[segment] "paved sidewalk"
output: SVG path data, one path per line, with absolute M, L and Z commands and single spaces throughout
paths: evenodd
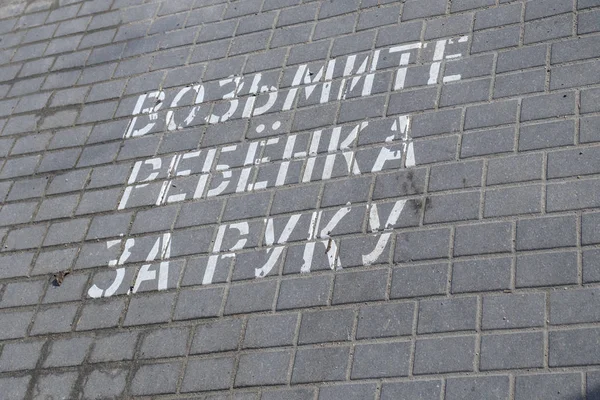
M 39 399 L 110 399 L 363 400 L 600 399 L 600 69 L 600 0 L 28 0 L 9 0 L 0 6 L 0 400 Z

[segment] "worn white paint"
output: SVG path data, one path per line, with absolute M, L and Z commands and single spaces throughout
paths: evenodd
M 369 135 L 369 122 L 365 121 L 349 127 L 339 126 L 326 130 L 316 130 L 311 134 L 308 152 L 297 148 L 297 134 L 249 142 L 247 146 L 235 145 L 182 153 L 162 158 L 153 158 L 135 163 L 118 207 L 125 210 L 131 196 L 142 190 L 156 190 L 156 206 L 187 200 L 220 196 L 232 187 L 238 193 L 282 186 L 288 177 L 291 161 L 303 161 L 302 175 L 296 178 L 302 182 L 332 179 L 336 160 L 344 162 L 349 176 L 383 171 L 390 162 L 411 168 L 417 164 L 410 132 L 411 115 L 401 115 L 390 120 L 389 134 L 383 139 L 377 156 L 363 173 L 359 168 L 354 145 L 362 135 Z M 397 57 L 398 63 L 393 82 L 394 91 L 404 89 L 411 61 L 416 61 L 429 43 L 411 43 L 376 50 L 370 54 L 328 60 L 313 72 L 308 65 L 298 65 L 290 88 L 283 91 L 264 83 L 262 72 L 249 77 L 234 76 L 218 81 L 187 86 L 178 90 L 166 110 L 162 109 L 166 99 L 165 91 L 157 90 L 138 96 L 124 139 L 139 137 L 153 132 L 162 117 L 166 131 L 177 131 L 193 125 L 222 123 L 241 113 L 241 118 L 250 118 L 271 111 L 279 103 L 282 111 L 291 110 L 301 94 L 308 100 L 320 89 L 319 103 L 345 99 L 359 87 L 361 97 L 372 94 L 374 80 L 382 57 Z M 250 237 L 261 236 L 266 261 L 254 271 L 255 277 L 261 278 L 269 275 L 282 256 L 285 246 L 303 221 L 309 225 L 305 238 L 301 273 L 311 272 L 316 250 L 325 252 L 329 269 L 342 269 L 338 248 L 339 242 L 330 235 L 352 210 L 350 204 L 339 209 L 326 221 L 322 210 L 289 215 L 280 233 L 276 231 L 274 218 L 267 218 L 262 225 L 245 221 L 236 221 L 219 226 L 206 264 L 202 284 L 211 284 L 216 270 L 221 263 L 236 257 L 236 252 L 246 249 Z M 144 282 L 154 282 L 157 290 L 167 290 L 171 252 L 171 233 L 163 233 L 158 236 L 136 275 L 128 294 L 136 293 Z M 400 218 L 407 201 L 403 199 L 395 202 L 388 215 L 382 215 L 377 203 L 361 206 L 368 215 L 368 229 L 377 239 L 373 249 L 362 256 L 362 265 L 370 265 L 381 257 L 392 236 L 390 231 Z M 112 297 L 125 283 L 125 265 L 135 250 L 136 239 L 125 239 L 106 242 L 107 250 L 122 245 L 120 257 L 108 262 L 108 267 L 115 270 L 114 280 L 104 289 L 94 283 L 87 292 L 91 298 Z M 435 42 L 427 83 L 429 85 L 460 80 L 461 74 L 442 76 L 444 60 L 460 58 L 462 53 L 446 54 L 449 46 L 469 41 L 467 36 L 456 39 L 442 39 Z M 272 163 L 270 158 L 261 156 L 263 147 L 275 145 L 285 139 L 276 180 L 252 182 L 251 178 L 262 164 Z M 192 193 L 170 193 L 174 180 L 181 177 L 191 177 L 198 180 Z M 221 115 L 210 113 L 198 120 L 207 98 L 225 101 L 229 104 Z M 234 169 L 221 158 L 226 153 L 246 151 L 242 168 Z M 331 89 L 334 82 L 340 83 L 337 95 L 332 96 Z M 271 123 L 273 132 L 281 128 L 281 121 Z M 318 153 L 321 142 L 326 145 L 327 153 Z M 263 123 L 255 128 L 259 134 L 267 128 Z M 324 158 L 320 171 L 316 167 L 318 158 Z M 228 248 L 222 248 L 225 243 L 236 243 Z M 335 75 L 344 65 L 340 76 Z M 286 97 L 278 103 L 279 95 Z
M 240 76 L 233 76 L 214 82 L 202 83 L 181 88 L 175 95 L 164 115 L 166 131 L 173 131 L 182 129 L 193 124 L 217 124 L 230 120 L 239 110 L 241 119 L 265 114 L 269 111 L 284 111 L 291 110 L 299 95 L 301 88 L 306 99 L 311 98 L 320 85 L 319 103 L 324 104 L 334 100 L 343 100 L 362 83 L 361 97 L 372 95 L 374 81 L 382 54 L 387 57 L 398 57 L 398 65 L 393 86 L 395 92 L 404 88 L 410 62 L 416 60 L 420 50 L 426 47 L 428 43 L 415 42 L 376 50 L 371 54 L 363 55 L 354 54 L 341 58 L 328 60 L 315 72 L 306 64 L 298 66 L 289 90 L 281 90 L 270 84 L 260 84 L 264 77 L 261 72 L 250 77 Z M 165 91 L 157 90 L 139 96 L 133 111 L 132 117 L 124 134 L 124 138 L 138 137 L 150 133 L 155 127 L 165 100 Z M 462 54 L 456 53 L 444 56 L 448 45 L 467 42 L 468 37 L 464 36 L 455 41 L 451 39 L 444 39 L 436 41 L 427 84 L 432 85 L 439 81 L 448 82 L 461 79 L 457 76 L 441 77 L 441 63 L 444 58 L 458 58 Z M 210 107 L 209 103 L 203 103 L 208 98 L 229 101 L 229 107 L 220 115 L 211 113 L 199 120 L 201 107 Z M 332 98 L 331 91 L 333 81 L 339 81 L 340 85 L 337 95 Z M 280 95 L 285 97 L 280 109 L 273 110 Z M 340 76 L 336 76 L 336 66 L 343 63 L 344 67 Z M 177 116 L 178 109 L 187 106 L 192 108 L 184 111 L 184 116 Z M 184 97 L 193 99 L 190 104 L 181 104 Z M 185 96 L 192 91 L 196 96 Z M 144 115 L 146 124 L 141 120 Z M 246 80 L 251 81 L 247 86 Z

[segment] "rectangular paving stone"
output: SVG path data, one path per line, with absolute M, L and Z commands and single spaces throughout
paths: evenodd
M 511 268 L 512 260 L 509 258 L 495 258 L 493 259 L 479 259 L 454 262 L 452 270 L 452 293 L 474 292 L 496 290 L 506 290 L 510 288 L 511 280 Z
M 101 166 L 97 166 L 92 169 L 92 173 L 86 187 L 87 189 L 100 188 L 118 185 L 125 185 L 131 171 L 131 165 L 126 163 L 126 164 L 111 165 Z
M 560 366 L 595 365 L 600 363 L 600 359 L 597 353 L 593 350 L 596 342 L 600 336 L 600 331 L 596 328 L 586 328 L 582 329 L 575 329 L 556 331 L 549 333 L 549 365 L 553 367 Z
M 52 341 L 50 345 L 50 351 L 45 360 L 43 366 L 47 368 L 50 367 L 58 367 L 78 365 L 83 361 L 90 349 L 93 339 L 90 337 L 83 336 L 67 339 Z
M 587 89 L 581 91 L 580 98 L 581 103 L 580 108 L 580 113 L 586 113 L 595 112 L 600 109 L 597 100 L 600 96 L 600 90 L 596 89 Z
M 87 376 L 85 385 L 83 389 L 84 396 L 89 397 L 96 395 L 99 396 L 119 396 L 124 392 L 126 384 L 126 379 L 128 371 L 127 369 L 114 369 L 106 371 L 99 369 L 93 371 Z
M 160 364 L 153 364 L 143 365 L 138 368 L 131 383 L 131 392 L 135 395 L 152 395 L 174 393 L 176 390 L 178 379 L 182 367 L 182 363 L 162 363 Z
M 571 115 L 574 113 L 575 97 L 573 92 L 566 92 L 568 93 L 549 94 L 524 98 L 522 101 L 520 119 L 522 121 L 526 121 Z
M 343 384 L 331 386 L 325 386 L 319 389 L 319 400 L 331 400 L 341 398 L 351 400 L 355 400 L 374 397 L 376 390 L 376 386 L 371 383 L 363 384 L 359 383 L 353 384 Z
M 299 389 L 288 389 L 270 390 L 266 390 L 262 391 L 262 395 L 261 400 L 274 400 L 282 398 L 293 400 L 312 400 L 315 396 L 316 389 L 306 388 L 301 388 Z
M 43 398 L 63 398 L 68 397 L 75 384 L 78 374 L 75 372 L 60 372 L 58 373 L 51 373 L 40 375 L 37 380 L 33 389 L 35 393 L 40 395 Z
M 319 185 L 303 185 L 301 187 L 276 191 L 273 200 L 270 213 L 275 214 L 314 209 L 317 203 L 319 194 L 321 189 Z M 261 197 L 265 200 L 263 204 L 268 205 L 268 197 L 266 193 Z
M 457 15 L 434 19 L 426 23 L 425 38 L 426 40 L 430 39 L 463 34 L 468 32 L 468 30 L 472 23 L 473 18 L 473 14 L 467 13 L 468 14 Z
M 25 399 L 26 392 L 31 378 L 30 374 L 22 377 L 6 377 L 0 378 L 0 390 L 8 396 L 15 399 Z
M 515 399 L 521 400 L 527 398 L 535 393 L 545 397 L 550 398 L 561 393 L 579 393 L 581 389 L 581 375 L 575 373 L 547 374 L 526 375 L 520 376 L 515 379 Z
M 240 359 L 234 385 L 235 387 L 273 385 L 284 384 L 287 382 L 288 371 L 292 354 L 290 350 L 284 350 L 280 351 L 262 351 L 257 353 L 245 354 L 240 357 Z M 264 366 L 258 372 L 254 369 L 256 365 Z
M 105 301 L 96 301 L 88 303 L 83 306 L 77 325 L 77 330 L 91 330 L 116 327 L 120 324 L 121 317 L 126 307 L 125 301 L 123 299 L 115 298 Z
M 125 332 L 107 335 L 96 338 L 90 357 L 90 362 L 103 362 L 129 360 L 133 359 L 136 344 L 139 336 L 137 332 L 134 331 L 130 332 Z
M 545 69 L 538 69 L 525 72 L 497 76 L 494 87 L 493 98 L 511 97 L 519 95 L 539 92 L 543 92 L 545 88 L 546 73 Z
M 475 129 L 512 123 L 516 123 L 517 101 L 502 101 L 476 106 L 467 107 L 465 117 L 465 121 L 464 125 L 465 129 Z
M 586 375 L 587 380 L 586 383 L 586 393 L 588 397 L 592 398 L 597 395 L 598 381 L 598 371 L 591 371 L 593 372 L 588 372 Z
M 76 215 L 78 215 L 108 211 L 116 209 L 119 200 L 121 196 L 121 188 L 116 188 L 114 189 L 92 191 L 86 191 L 83 195 L 77 208 Z
M 577 283 L 577 256 L 575 252 L 562 252 L 560 253 L 548 253 L 524 255 L 517 256 L 516 275 L 516 287 L 547 286 Z
M 542 18 L 569 12 L 571 12 L 573 9 L 572 5 L 563 3 L 559 1 L 553 0 L 544 0 L 534 3 L 527 3 L 525 10 L 525 20 L 528 21 L 534 19 Z
M 577 241 L 576 235 L 576 219 L 573 215 L 563 217 L 523 219 L 517 222 L 517 240 L 516 244 L 518 250 L 551 249 L 562 247 L 575 246 Z
M 489 88 L 491 83 L 491 79 L 479 79 L 470 81 L 453 83 L 446 85 L 443 87 L 440 99 L 440 106 L 452 106 L 483 101 L 487 100 L 489 97 Z
M 454 242 L 454 256 L 473 255 L 491 253 L 509 252 L 512 248 L 512 224 L 508 223 L 491 223 L 489 224 L 479 224 L 458 226 L 455 231 Z
M 387 113 L 386 115 L 405 114 L 411 113 L 417 111 L 434 109 L 437 97 L 437 91 L 433 88 L 425 88 L 391 94 L 388 104 Z
M 225 221 L 229 221 L 266 215 L 266 213 L 269 203 L 271 193 L 267 192 L 262 193 L 251 194 L 229 199 L 225 208 L 222 219 Z
M 450 10 L 453 12 L 462 11 L 482 7 L 487 6 L 494 5 L 494 2 L 489 0 L 460 0 L 455 3 L 453 3 Z
M 486 181 L 486 185 L 491 185 L 511 183 L 538 180 L 542 179 L 543 155 L 538 153 L 513 156 L 508 156 L 491 159 L 488 163 L 488 167 Z
M 521 19 L 521 14 L 523 5 L 517 3 L 515 4 L 503 5 L 496 8 L 493 7 L 479 11 L 475 14 L 475 20 L 474 29 L 476 30 L 490 28 L 515 23 L 519 23 Z
M 494 217 L 512 215 L 538 213 L 542 210 L 542 185 L 530 185 L 517 187 L 486 190 L 485 196 L 484 217 Z
M 550 324 L 557 324 L 591 323 L 597 321 L 600 317 L 595 306 L 598 302 L 597 297 L 599 293 L 597 289 L 586 289 L 566 292 L 554 292 L 550 294 Z
M 446 76 L 450 76 L 456 74 L 460 74 L 462 79 L 466 79 L 486 76 L 491 74 L 493 70 L 493 59 L 492 55 L 482 55 L 473 57 L 460 59 L 448 62 L 446 66 L 445 73 Z M 459 109 L 454 111 L 460 111 Z
M 519 150 L 530 150 L 555 147 L 571 145 L 574 143 L 574 121 L 567 120 L 563 121 L 554 122 L 532 125 L 520 126 Z
M 173 320 L 180 320 L 213 317 L 218 316 L 221 309 L 221 305 L 224 294 L 222 288 L 207 288 L 205 289 L 193 289 L 180 291 L 174 313 Z
M 181 284 L 182 287 L 200 285 L 203 283 L 205 274 L 207 269 L 208 257 L 204 256 L 193 258 L 188 260 L 183 278 Z M 212 283 L 221 283 L 227 281 L 231 264 L 231 260 L 228 258 L 222 258 L 217 261 L 214 272 L 212 275 Z
M 164 231 L 170 231 L 175 221 L 179 207 L 176 205 L 151 209 L 144 211 L 138 211 L 131 227 L 131 234 L 141 233 Z
M 453 337 L 430 339 L 421 339 L 416 341 L 415 357 L 413 371 L 414 374 L 435 374 L 451 372 L 466 372 L 473 371 L 473 367 L 475 339 L 475 336 L 459 336 Z
M 553 39 L 570 36 L 573 30 L 573 26 L 572 15 L 570 13 L 556 16 L 545 19 L 537 20 L 525 23 L 524 40 L 525 44 L 533 43 Z
M 55 273 L 61 270 L 69 269 L 77 255 L 77 247 L 61 247 L 51 250 L 41 251 L 38 255 L 35 265 L 32 271 L 33 275 L 42 274 Z
M 440 0 L 427 0 L 423 2 L 416 0 L 408 0 L 405 5 L 403 9 L 402 18 L 403 21 L 412 19 L 436 16 L 445 14 L 447 6 L 447 2 Z
M 406 376 L 408 373 L 409 361 L 411 349 L 410 342 L 389 343 L 362 345 L 356 346 L 353 358 L 351 378 L 357 379 Z
M 168 328 L 166 329 L 157 329 L 146 334 L 141 345 L 139 357 L 142 358 L 161 358 L 174 357 L 186 355 L 187 351 L 187 345 L 191 330 L 188 328 Z
M 379 47 L 393 45 L 405 42 L 418 41 L 423 23 L 422 21 L 415 21 L 413 22 L 406 22 L 398 24 L 397 25 L 379 29 L 375 47 Z M 401 18 L 404 20 L 407 15 L 407 11 L 410 4 L 416 2 L 409 2 L 405 3 L 403 12 Z M 320 28 L 325 31 L 325 26 L 321 25 L 323 23 L 319 23 L 316 28 L 315 35 L 320 34 Z M 348 23 L 344 24 L 343 19 L 338 22 L 341 25 L 351 25 Z
M 356 335 L 356 339 L 367 339 L 383 337 L 390 337 L 408 335 L 412 333 L 415 303 L 399 303 L 397 304 L 392 304 L 361 307 L 358 318 L 358 325 Z
M 381 400 L 404 399 L 433 398 L 437 398 L 441 396 L 442 384 L 440 380 L 410 380 L 412 381 L 394 382 L 386 382 L 382 385 L 381 394 Z
M 499 72 L 505 72 L 545 65 L 547 46 L 545 45 L 534 45 L 499 53 L 496 71 Z
M 348 202 L 353 203 L 359 203 L 367 200 L 369 191 L 372 181 L 371 177 L 354 177 L 352 178 L 326 183 L 324 189 L 321 199 L 321 206 L 326 207 L 337 205 L 342 205 Z M 344 193 L 344 199 L 340 198 L 339 193 Z M 274 198 L 277 199 L 277 194 Z
M 449 109 L 450 110 L 445 110 L 423 113 L 414 116 L 411 121 L 411 135 L 413 138 L 455 132 L 460 130 L 462 115 L 461 110 Z
M 333 294 L 332 304 L 338 304 L 369 301 L 384 300 L 387 287 L 388 275 L 388 270 L 378 270 L 374 271 L 365 271 L 345 273 L 336 275 Z
M 600 67 L 600 63 L 597 61 L 590 61 L 586 62 L 554 67 L 551 72 L 550 90 L 564 89 L 587 85 L 593 84 L 597 83 L 598 80 L 594 74 Z
M 62 222 L 56 222 L 51 224 L 44 240 L 44 246 L 49 246 L 68 243 L 79 242 L 85 237 L 90 220 L 85 218 Z
M 349 347 L 326 347 L 322 348 L 309 348 L 297 350 L 294 363 L 291 381 L 296 384 L 314 382 L 324 382 L 345 380 L 346 371 L 349 353 Z
M 222 358 L 202 359 L 192 359 L 187 364 L 184 378 L 182 383 L 181 390 L 183 393 L 189 392 L 206 391 L 213 390 L 228 389 L 231 385 L 234 373 L 234 358 L 230 357 L 220 357 Z
M 50 136 L 49 134 L 41 134 L 37 135 L 29 135 L 25 137 L 17 139 L 10 153 L 12 155 L 31 153 L 43 151 L 46 147 L 48 143 Z
M 190 351 L 190 354 L 209 353 L 219 352 L 233 350 L 237 349 L 240 339 L 242 327 L 242 319 L 227 319 L 211 323 L 201 324 L 196 329 Z
M 419 302 L 419 316 L 417 330 L 418 333 L 432 333 L 471 330 L 476 329 L 476 321 L 477 299 L 473 297 L 456 299 L 423 301 Z
M 377 97 L 371 97 L 364 99 L 359 99 L 351 101 L 347 101 L 341 105 L 340 112 L 337 122 L 340 123 L 345 123 L 351 121 L 362 120 L 371 117 L 377 117 L 382 115 L 382 110 L 384 109 L 385 101 L 385 96 L 381 96 Z
M 531 294 L 515 294 L 491 295 L 483 297 L 483 310 L 482 327 L 484 330 L 493 329 L 505 329 L 535 327 L 543 326 L 545 318 L 545 295 L 542 293 L 535 293 Z
M 586 208 L 593 208 L 597 202 L 597 198 L 593 194 L 600 183 L 595 179 L 587 180 L 555 183 L 547 185 L 547 195 L 546 206 L 548 211 L 555 211 L 572 210 Z
M 47 226 L 44 224 L 39 225 L 35 225 L 18 229 L 11 230 L 4 243 L 3 251 L 8 251 L 30 249 L 34 249 L 38 247 L 42 244 L 44 236 L 45 235 Z
M 471 162 L 449 164 L 437 167 L 435 166 L 431 168 L 429 183 L 429 191 L 436 191 L 481 186 L 481 179 L 483 167 L 483 163 L 479 161 L 473 161 Z
M 548 178 L 555 178 L 595 174 L 598 169 L 595 156 L 598 150 L 595 148 L 588 148 L 586 149 L 580 149 L 550 152 L 548 156 L 548 169 L 547 174 Z M 574 159 L 578 159 L 576 163 L 570 161 Z
M 60 286 L 61 290 L 55 289 L 58 287 L 53 284 L 49 285 L 44 296 L 43 303 L 56 303 L 80 300 L 85 287 L 87 284 L 89 277 L 87 274 L 69 274 L 64 280 Z
M 68 149 L 59 151 L 51 152 L 47 152 L 43 157 L 38 167 L 37 172 L 40 173 L 52 171 L 66 170 L 74 167 L 80 154 L 81 150 L 79 149 Z
M 446 398 L 450 400 L 453 399 L 468 399 L 475 400 L 483 396 L 490 399 L 503 399 L 510 395 L 510 382 L 508 376 L 473 376 L 475 377 L 457 378 L 449 378 L 446 384 Z
M 271 310 L 276 290 L 276 281 L 264 281 L 266 282 L 248 283 L 233 286 L 230 289 L 225 309 L 225 314 L 232 314 L 253 312 Z
M 594 6 L 597 5 L 597 0 L 583 0 L 578 2 L 577 7 L 578 10 L 581 9 L 589 8 Z
M 580 126 L 579 139 L 581 143 L 595 142 L 599 141 L 598 134 L 594 127 L 597 122 L 598 118 L 596 117 L 590 117 L 588 118 L 582 118 L 580 121 Z
M 20 281 L 7 283 L 4 288 L 4 292 L 2 296 L 2 300 L 0 302 L 0 307 L 3 308 L 33 305 L 38 304 L 43 294 L 46 283 L 44 280 L 30 280 L 28 281 Z
M 582 260 L 583 268 L 583 283 L 592 282 L 598 282 L 600 279 L 600 270 L 598 262 L 600 258 L 600 253 L 596 250 L 589 250 L 583 252 Z
M 365 259 L 372 265 L 383 264 L 389 262 L 389 255 L 391 244 L 387 237 L 377 235 L 375 236 L 371 236 L 355 238 L 351 238 L 342 240 L 339 249 L 339 263 L 345 268 L 361 266 L 363 265 L 363 255 L 371 254 L 373 250 L 378 244 L 380 239 L 383 241 L 378 245 L 383 247 L 382 252 L 377 257 L 377 253 L 371 258 Z
M 395 268 L 393 271 L 392 284 L 390 291 L 390 298 L 404 298 L 445 294 L 447 290 L 447 282 L 449 265 L 441 263 L 439 264 L 434 264 Z
M 36 208 L 37 208 L 38 204 L 37 202 L 20 202 L 22 203 L 5 204 L 0 211 L 0 225 L 5 226 L 29 222 L 32 218 Z
M 479 208 L 480 193 L 478 192 L 464 192 L 452 194 L 431 196 L 426 199 L 425 212 L 425 224 L 445 222 L 464 221 L 478 218 Z M 454 208 L 449 204 L 463 204 L 460 209 Z
M 0 371 L 5 372 L 9 371 L 30 370 L 35 368 L 41 355 L 41 351 L 45 343 L 45 340 L 40 340 L 38 341 L 31 341 L 5 344 L 0 357 Z
M 78 306 L 77 304 L 69 304 L 65 305 L 61 305 L 39 309 L 35 317 L 34 323 L 31 329 L 31 335 L 40 335 L 52 333 L 62 333 L 71 331 L 73 322 Z
M 5 162 L 1 172 L 0 173 L 0 178 L 5 179 L 18 177 L 25 176 L 29 176 L 33 174 L 40 159 L 40 155 L 33 155 L 14 159 L 10 159 Z
M 86 239 L 99 239 L 116 236 L 124 235 L 128 231 L 131 221 L 133 213 L 127 212 L 128 213 L 115 214 L 98 216 L 94 217 L 87 232 Z
M 175 295 L 174 293 L 166 293 L 164 294 L 156 294 L 134 297 L 130 302 L 123 324 L 126 326 L 148 324 L 164 322 L 169 322 L 171 315 L 171 310 Z
M 357 0 L 349 0 L 348 2 L 341 4 L 327 3 L 321 6 L 318 16 L 319 19 L 323 19 L 328 18 L 339 15 L 344 14 L 358 10 L 359 4 L 360 2 Z
M 299 332 L 298 343 L 303 344 L 334 342 L 347 341 L 352 339 L 352 334 L 355 317 L 355 313 L 351 310 L 334 310 L 328 311 L 306 312 L 302 314 L 302 319 Z
M 366 31 L 354 34 L 353 34 L 335 39 L 333 45 L 331 52 L 332 56 L 336 57 L 347 54 L 356 53 L 370 49 L 375 39 L 375 31 Z
M 323 275 L 303 278 L 286 279 L 282 280 L 277 301 L 277 310 L 300 308 L 327 305 L 331 286 L 333 280 L 331 276 Z
M 503 49 L 518 46 L 519 42 L 521 27 L 517 25 L 502 27 L 498 29 L 488 30 L 475 32 L 473 36 L 473 43 L 472 52 L 475 53 L 500 49 Z
M 295 7 L 284 9 L 280 11 L 279 16 L 277 20 L 277 27 L 296 24 L 310 21 L 314 20 L 318 9 L 318 4 L 313 4 L 309 3 L 309 4 L 297 6 Z
M 5 312 L 7 311 L 0 313 L 0 320 L 5 328 L 3 330 L 0 334 L 0 338 L 3 340 L 20 338 L 25 337 L 29 325 L 34 315 L 33 311 Z
M 581 241 L 583 245 L 598 243 L 600 240 L 600 233 L 595 228 L 597 222 L 599 222 L 600 214 L 591 212 L 591 213 L 582 213 L 581 234 Z
M 543 333 L 539 332 L 534 332 L 530 333 L 502 334 L 487 335 L 483 336 L 481 344 L 481 357 L 480 366 L 481 370 L 494 370 L 524 368 L 538 368 L 543 367 L 544 361 L 544 340 Z
M 600 273 L 597 262 L 600 256 L 599 252 L 595 250 L 583 251 L 583 282 L 586 283 L 591 282 L 595 282 L 599 281 L 600 277 Z
M 426 170 L 421 168 L 413 170 L 383 174 L 377 176 L 373 193 L 373 199 L 379 199 L 404 196 L 423 193 L 425 189 Z
M 243 346 L 246 348 L 277 347 L 281 346 L 292 345 L 293 343 L 298 321 L 298 315 L 296 313 L 270 316 L 261 316 L 253 317 L 248 320 L 244 337 Z

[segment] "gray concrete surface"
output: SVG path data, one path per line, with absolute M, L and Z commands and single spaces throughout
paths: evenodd
M 0 399 L 234 399 L 239 400 L 600 399 L 600 146 L 600 0 L 166 0 L 2 1 L 0 13 Z

